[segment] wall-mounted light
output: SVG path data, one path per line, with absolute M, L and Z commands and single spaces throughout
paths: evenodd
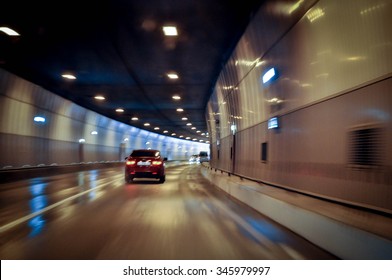
M 270 118 L 268 121 L 268 129 L 275 129 L 279 128 L 279 122 L 278 117 L 272 117 L 274 118 Z
M 277 73 L 275 69 L 276 68 L 272 68 L 268 70 L 262 77 L 263 84 L 265 84 L 270 81 L 274 79 L 276 79 L 277 75 Z
M 235 134 L 237 129 L 237 126 L 234 124 L 233 123 L 230 127 L 231 130 L 233 134 Z
M 40 116 L 35 116 L 34 118 L 34 122 L 41 123 L 45 123 L 46 121 L 46 119 L 44 117 Z

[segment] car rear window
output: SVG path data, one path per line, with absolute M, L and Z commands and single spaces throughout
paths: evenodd
M 159 151 L 147 150 L 148 151 L 140 150 L 136 150 L 132 152 L 131 156 L 134 157 L 156 157 L 160 155 Z

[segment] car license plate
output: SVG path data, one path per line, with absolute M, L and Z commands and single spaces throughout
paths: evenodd
M 141 161 L 136 164 L 139 166 L 147 166 L 151 165 L 151 162 L 147 161 L 145 162 Z

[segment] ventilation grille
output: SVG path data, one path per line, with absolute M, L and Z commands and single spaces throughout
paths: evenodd
M 356 129 L 349 132 L 349 164 L 354 167 L 366 168 L 370 168 L 377 167 L 382 165 L 382 152 L 383 148 L 382 133 L 382 129 L 378 127 L 368 127 L 366 128 Z

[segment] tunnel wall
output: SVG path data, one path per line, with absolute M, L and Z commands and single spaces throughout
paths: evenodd
M 392 25 L 392 1 L 353 1 L 322 0 L 318 1 L 299 1 L 295 5 L 268 0 L 254 17 L 220 75 L 208 104 L 207 118 L 211 137 L 211 166 L 225 171 L 273 185 L 333 200 L 392 213 L 392 94 L 392 34 L 387 27 Z M 268 82 L 263 84 L 263 76 L 273 66 L 277 75 Z M 278 122 L 278 127 L 269 127 L 274 116 Z
M 16 76 L 0 68 L 0 146 L 1 152 L 0 169 L 54 165 L 78 164 L 83 163 L 121 161 L 130 153 L 132 149 L 145 148 L 159 149 L 170 160 L 185 160 L 191 155 L 202 150 L 208 150 L 208 145 L 164 136 L 136 128 L 113 120 L 83 108 L 38 86 Z M 45 122 L 34 122 L 34 116 L 45 117 Z M 96 131 L 98 135 L 92 135 L 91 131 Z M 85 139 L 82 144 L 79 139 Z

